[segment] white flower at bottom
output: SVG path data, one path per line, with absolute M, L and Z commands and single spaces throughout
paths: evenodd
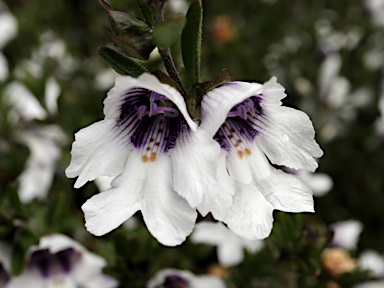
M 206 195 L 198 210 L 205 216 L 210 211 L 216 219 L 226 223 L 230 229 L 240 236 L 249 239 L 261 239 L 266 237 L 271 233 L 273 218 L 271 212 L 275 209 L 290 212 L 314 212 L 312 193 L 309 187 L 295 176 L 278 170 L 271 166 L 269 162 L 295 169 L 303 169 L 314 171 L 318 165 L 314 158 L 322 156 L 323 152 L 314 139 L 314 129 L 308 116 L 303 112 L 283 106 L 280 100 L 285 97 L 284 88 L 273 78 L 265 84 L 234 82 L 227 83 L 207 93 L 201 104 L 202 116 L 201 130 L 202 128 L 221 145 L 222 152 L 218 161 L 221 170 L 227 170 L 230 176 L 230 181 L 222 173 L 220 177 L 233 185 L 234 203 L 229 209 L 224 209 L 217 199 L 213 199 Z
M 244 258 L 244 248 L 248 250 L 249 252 L 254 253 L 260 250 L 265 244 L 260 240 L 250 240 L 239 237 L 220 222 L 215 223 L 211 222 L 200 222 L 195 227 L 194 231 L 191 236 L 191 241 L 195 243 L 202 243 L 217 246 L 217 254 L 220 265 L 227 267 L 236 265 L 242 262 Z
M 66 236 L 58 234 L 42 237 L 39 244 L 40 245 L 30 248 L 27 265 L 23 273 L 19 276 L 12 279 L 6 288 L 25 288 L 23 287 L 34 288 L 51 287 L 66 288 L 112 288 L 117 287 L 118 284 L 116 280 L 106 275 L 102 275 L 102 270 L 106 265 L 106 261 L 99 256 L 86 250 L 83 246 Z
M 147 288 L 161 288 L 165 287 L 186 288 L 224 288 L 226 287 L 223 281 L 219 278 L 214 276 L 206 275 L 201 275 L 199 276 L 195 275 L 189 271 L 173 269 L 168 268 L 160 271 L 147 282 Z
M 118 227 L 140 209 L 145 222 L 151 234 L 162 244 L 172 246 L 182 243 L 192 231 L 197 215 L 195 207 L 201 203 L 205 193 L 215 194 L 217 187 L 215 179 L 216 160 L 220 150 L 219 145 L 202 130 L 199 130 L 188 114 L 182 95 L 175 89 L 159 82 L 157 78 L 147 73 L 136 79 L 129 76 L 116 78 L 115 86 L 109 91 L 104 103 L 105 119 L 83 129 L 76 133 L 72 149 L 72 160 L 65 173 L 69 177 L 78 177 L 74 187 L 77 188 L 101 176 L 115 177 L 111 188 L 92 197 L 82 206 L 85 216 L 87 230 L 97 236 L 103 235 Z M 227 206 L 231 204 L 229 196 Z

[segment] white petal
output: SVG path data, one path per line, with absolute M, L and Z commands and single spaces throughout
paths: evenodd
M 227 158 L 227 166 L 228 172 L 232 179 L 237 179 L 235 180 L 244 184 L 249 184 L 251 183 L 253 178 L 251 172 L 250 166 L 247 157 L 239 158 L 236 153 L 230 153 Z
M 192 288 L 208 288 L 206 287 L 213 288 L 224 288 L 226 287 L 223 280 L 217 277 L 208 275 L 203 275 L 201 276 L 195 276 L 195 277 L 192 282 Z
M 384 259 L 383 255 L 382 255 L 377 252 L 373 250 L 366 250 L 359 256 L 358 263 L 358 267 L 361 269 L 366 270 L 370 270 L 373 276 L 378 277 L 383 277 L 384 275 Z
M 312 193 L 311 189 L 298 178 L 295 176 L 284 172 L 280 170 L 274 170 L 270 177 L 258 181 L 257 184 L 261 192 L 267 201 L 276 209 L 287 212 L 314 212 L 314 207 Z
M 101 193 L 101 191 L 104 191 L 110 189 L 112 186 L 112 182 L 114 179 L 114 177 L 107 176 L 103 176 L 101 177 L 97 177 L 94 182 Z
M 140 210 L 140 202 L 143 196 L 143 186 L 147 186 L 146 180 L 148 165 L 141 163 L 140 156 L 138 153 L 132 152 L 128 159 L 126 167 L 122 174 L 117 177 L 112 183 L 112 188 L 104 192 L 99 193 L 88 200 L 82 207 L 85 217 L 87 230 L 98 237 L 111 231 L 116 228 L 133 215 L 136 211 Z
M 50 253 L 54 254 L 58 252 L 66 249 L 71 247 L 75 248 L 81 252 L 86 250 L 81 244 L 75 241 L 69 237 L 65 235 L 61 234 L 52 234 L 42 237 L 40 240 L 39 245 L 33 248 L 37 248 L 33 250 L 40 249 L 48 249 Z
M 17 20 L 12 14 L 5 11 L 3 2 L 2 3 L 0 18 L 0 49 L 1 49 L 11 40 L 17 35 L 18 25 Z
M 91 281 L 102 276 L 102 270 L 107 264 L 103 258 L 96 254 L 84 250 L 82 255 L 81 260 L 74 268 L 72 272 L 73 277 L 76 281 L 76 283 L 85 285 Z
M 263 107 L 263 115 L 255 119 L 254 123 L 259 133 L 255 139 L 256 143 L 267 156 L 272 163 L 285 166 L 296 169 L 304 169 L 314 171 L 318 166 L 313 157 L 321 157 L 323 153 L 314 139 L 315 132 L 308 116 L 301 111 L 290 108 L 280 106 L 271 108 L 267 107 Z
M 319 197 L 321 197 L 325 195 L 331 190 L 333 186 L 333 182 L 332 178 L 328 175 L 324 173 L 312 173 L 305 170 L 298 170 L 297 173 L 298 177 L 305 183 L 310 187 L 313 192 L 314 196 Z
M 201 104 L 202 116 L 201 128 L 209 133 L 210 137 L 213 137 L 218 130 L 225 121 L 230 110 L 235 106 L 251 96 L 256 95 L 261 91 L 262 85 L 257 83 L 235 82 L 230 82 L 220 87 L 208 92 L 204 97 Z
M 270 176 L 274 169 L 270 164 L 265 155 L 260 149 L 257 145 L 250 145 L 248 149 L 248 154 L 245 154 L 243 159 L 249 163 L 245 165 L 252 175 L 253 178 L 256 184 L 259 181 L 257 180 L 264 179 Z M 243 183 L 246 183 L 239 180 L 237 180 L 242 178 L 236 178 L 236 180 Z M 235 157 L 236 161 L 240 162 L 238 157 Z
M 204 194 L 213 193 L 219 184 L 216 178 L 217 164 L 217 159 L 221 151 L 219 144 L 207 135 L 205 131 L 199 129 L 195 132 L 189 133 L 184 136 L 181 135 L 177 142 L 177 145 L 173 148 L 171 156 L 173 188 L 179 195 L 186 199 L 191 207 L 196 207 L 203 201 Z
M 163 286 L 165 281 L 168 276 L 175 275 L 179 276 L 184 279 L 188 281 L 190 281 L 196 276 L 189 271 L 185 270 L 181 270 L 170 268 L 166 268 L 157 272 L 147 283 L 147 288 L 156 288 L 161 287 Z M 194 287 L 193 287 L 191 288 L 196 288 Z
M 334 223 L 331 227 L 334 231 L 334 235 L 332 240 L 332 244 L 336 245 L 345 249 L 356 249 L 360 234 L 363 229 L 362 223 L 356 220 L 345 220 L 347 221 L 342 221 Z
M 30 155 L 27 161 L 25 169 L 18 178 L 19 186 L 19 194 L 20 200 L 24 203 L 29 203 L 33 198 L 45 199 L 52 182 L 55 170 L 56 161 L 61 155 L 61 151 L 54 141 L 48 138 L 40 137 L 36 132 L 31 133 L 27 132 L 19 135 L 21 141 L 27 145 L 30 151 Z M 39 130 L 42 130 L 50 127 L 45 127 Z
M 255 253 L 261 250 L 264 246 L 264 241 L 256 239 L 257 240 L 254 240 L 242 239 L 243 246 L 251 253 Z
M 236 193 L 234 197 L 234 203 L 228 211 L 224 220 L 224 221 L 233 232 L 240 236 L 251 240 L 258 239 L 263 239 L 269 236 L 272 228 L 273 218 L 272 211 L 273 213 L 273 206 L 266 200 L 258 189 L 253 183 L 246 185 L 247 184 L 236 183 Z
M 280 100 L 286 97 L 287 96 L 284 91 L 285 91 L 285 88 L 277 82 L 277 78 L 276 77 L 272 77 L 269 81 L 265 82 L 262 89 L 262 106 L 279 106 L 282 104 Z
M 16 277 L 11 278 L 11 281 L 7 284 L 6 288 L 20 288 L 24 287 L 33 288 L 39 288 L 46 287 L 47 284 L 37 271 L 31 272 L 33 271 L 24 271 L 22 274 Z
M 228 242 L 221 244 L 223 245 L 219 245 L 217 250 L 219 263 L 224 267 L 228 267 L 236 265 L 242 262 L 244 258 L 244 253 L 243 248 L 240 244 L 239 241 L 232 241 L 234 240 L 232 237 L 231 241 L 226 241 Z M 237 234 L 236 237 L 238 237 Z
M 228 237 L 232 232 L 221 223 L 219 222 L 216 223 L 212 222 L 204 221 L 196 224 L 193 232 L 190 238 L 193 243 L 201 243 L 215 246 L 225 242 Z
M 67 176 L 71 178 L 79 176 L 75 184 L 75 189 L 83 186 L 87 181 L 91 181 L 100 176 L 116 176 L 122 172 L 127 158 L 131 150 L 130 146 L 127 142 L 124 131 L 119 131 L 119 127 L 115 127 L 116 122 L 112 119 L 108 119 L 97 122 L 81 130 L 75 134 L 75 141 L 72 146 L 72 159 L 70 165 L 65 171 Z
M 46 106 L 48 110 L 51 114 L 53 114 L 57 113 L 57 100 L 60 94 L 61 90 L 61 89 L 57 81 L 53 77 L 49 77 L 47 81 L 45 86 L 45 90 L 44 97 Z
M 227 209 L 231 206 L 233 202 L 232 198 L 234 194 L 234 183 L 233 179 L 229 175 L 226 166 L 226 160 L 227 154 L 225 151 L 221 151 L 220 156 L 216 159 L 217 163 L 217 178 L 218 184 L 213 191 L 209 191 L 209 193 L 205 193 L 202 203 L 198 207 L 198 211 L 205 217 L 210 211 L 214 218 L 218 220 L 222 220 L 225 214 Z
M 119 284 L 117 280 L 107 275 L 98 275 L 93 277 L 91 278 L 93 279 L 88 279 L 87 282 L 83 283 L 84 288 L 98 288 L 102 287 L 103 288 L 114 288 L 118 286 Z
M 13 118 L 15 118 L 10 120 L 14 122 L 19 121 L 19 118 L 24 119 L 28 121 L 35 119 L 44 120 L 47 116 L 46 112 L 40 103 L 24 84 L 17 82 L 13 82 L 6 86 L 4 93 L 5 99 L 12 107 Z
M 166 157 L 160 157 L 149 167 L 147 180 L 144 187 L 144 197 L 141 203 L 141 208 L 144 220 L 151 234 L 161 243 L 168 246 L 175 246 L 181 244 L 192 231 L 194 226 L 197 215 L 195 209 L 191 208 L 185 200 L 181 197 L 172 189 L 171 170 L 171 161 Z
M 165 96 L 175 104 L 178 108 L 193 131 L 197 126 L 190 117 L 187 111 L 186 105 L 183 98 L 179 92 L 170 86 L 162 83 L 154 76 L 150 74 L 141 74 L 137 79 L 129 76 L 120 76 L 116 77 L 115 82 L 115 86 L 108 92 L 107 97 L 104 101 L 104 113 L 107 118 L 111 118 L 119 116 L 119 108 L 122 95 L 128 90 L 134 87 L 138 87 L 145 88 L 149 90 L 153 91 Z

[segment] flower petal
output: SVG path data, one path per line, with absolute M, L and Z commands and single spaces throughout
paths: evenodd
M 111 231 L 116 228 L 133 215 L 136 211 L 140 210 L 140 202 L 143 196 L 142 190 L 146 183 L 146 178 L 148 166 L 145 164 L 141 164 L 140 154 L 132 152 L 128 159 L 126 167 L 123 173 L 116 178 L 112 183 L 112 188 L 104 192 L 99 193 L 88 200 L 82 207 L 85 217 L 87 230 L 98 237 Z
M 258 180 L 257 185 L 267 201 L 276 209 L 287 212 L 314 212 L 312 192 L 310 188 L 296 176 L 284 172 L 280 170 L 275 169 L 270 176 L 262 180 Z
M 304 169 L 314 171 L 318 166 L 313 157 L 320 157 L 324 154 L 314 139 L 315 132 L 308 116 L 301 111 L 286 107 L 263 107 L 263 115 L 253 119 L 253 123 L 257 129 L 259 133 L 255 139 L 256 143 L 267 156 L 272 163 L 285 166 L 296 169 Z
M 115 126 L 115 121 L 110 119 L 97 122 L 81 130 L 75 134 L 75 141 L 72 146 L 72 159 L 70 164 L 66 171 L 66 176 L 72 178 L 79 176 L 75 184 L 75 189 L 83 186 L 87 181 L 91 181 L 100 176 L 116 176 L 122 172 L 127 158 L 132 148 L 127 142 L 125 133 Z
M 214 222 L 203 221 L 196 224 L 193 232 L 190 238 L 193 243 L 202 243 L 216 246 L 226 241 L 231 232 L 221 222 L 214 223 Z
M 149 177 L 147 177 L 144 188 L 144 197 L 141 203 L 143 217 L 149 231 L 158 241 L 164 245 L 171 246 L 175 246 L 181 244 L 192 231 L 194 226 L 197 215 L 195 209 L 191 208 L 185 200 L 181 197 L 172 189 L 171 170 L 171 162 L 168 157 L 162 157 L 148 167 L 148 173 Z
M 107 119 L 116 117 L 120 114 L 119 111 L 123 94 L 128 90 L 134 87 L 139 87 L 147 89 L 158 93 L 165 96 L 176 105 L 184 117 L 188 124 L 192 130 L 196 130 L 197 125 L 190 117 L 187 111 L 186 105 L 182 96 L 179 92 L 170 86 L 162 83 L 154 76 L 150 74 L 141 74 L 137 79 L 129 76 L 120 76 L 116 77 L 115 82 L 115 86 L 108 92 L 107 97 L 104 101 L 104 113 Z
M 272 228 L 273 218 L 272 214 L 273 210 L 273 206 L 266 200 L 256 186 L 252 183 L 247 185 L 236 182 L 236 193 L 234 197 L 234 203 L 227 212 L 224 221 L 233 232 L 240 236 L 251 240 L 258 239 L 263 239 L 269 236 Z
M 232 241 L 228 241 L 217 247 L 217 251 L 219 263 L 223 266 L 226 267 L 234 266 L 242 262 L 244 258 L 244 252 L 239 240 L 237 241 L 233 241 L 235 239 L 229 239 L 232 240 Z
M 198 207 L 200 214 L 205 217 L 210 211 L 214 218 L 218 220 L 222 220 L 224 216 L 227 209 L 231 206 L 233 202 L 232 197 L 234 193 L 234 185 L 233 178 L 229 177 L 228 172 L 226 168 L 226 160 L 227 154 L 225 151 L 221 151 L 220 156 L 216 159 L 217 163 L 217 180 L 220 185 L 216 185 L 213 190 L 206 193 L 205 192 L 203 200 Z
M 173 188 L 179 195 L 186 199 L 191 207 L 196 207 L 201 203 L 205 194 L 214 193 L 214 192 L 219 184 L 216 178 L 217 164 L 217 159 L 221 151 L 220 147 L 216 141 L 209 137 L 205 131 L 199 129 L 198 131 L 190 133 L 179 139 L 176 146 L 173 148 L 171 156 Z
M 225 121 L 230 110 L 235 106 L 251 96 L 258 94 L 262 88 L 262 84 L 241 82 L 230 82 L 208 92 L 204 97 L 201 104 L 202 116 L 201 128 L 209 133 L 210 137 L 213 137 L 217 131 Z

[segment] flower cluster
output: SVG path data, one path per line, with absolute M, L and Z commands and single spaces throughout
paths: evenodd
M 139 210 L 151 234 L 162 244 L 172 246 L 182 243 L 193 230 L 198 211 L 204 216 L 210 212 L 218 220 L 225 223 L 233 232 L 247 239 L 263 239 L 271 233 L 273 219 L 271 212 L 275 209 L 292 212 L 313 212 L 313 201 L 311 189 L 295 176 L 273 167 L 271 163 L 297 169 L 314 170 L 318 167 L 314 157 L 321 157 L 323 153 L 313 138 L 315 133 L 309 118 L 304 112 L 282 106 L 281 101 L 286 95 L 282 86 L 273 78 L 265 84 L 238 82 L 226 83 L 206 93 L 201 103 L 201 120 L 199 125 L 190 117 L 183 97 L 177 90 L 148 74 L 143 74 L 136 79 L 129 76 L 119 76 L 104 102 L 105 119 L 95 123 L 77 132 L 72 148 L 72 160 L 66 171 L 67 177 L 78 177 L 74 188 L 79 188 L 87 182 L 103 176 L 114 177 L 111 188 L 94 196 L 83 205 L 87 229 L 94 235 L 101 236 L 115 229 Z

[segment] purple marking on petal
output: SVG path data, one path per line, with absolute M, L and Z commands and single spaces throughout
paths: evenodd
M 54 254 L 51 254 L 48 249 L 43 249 L 34 251 L 31 255 L 29 261 L 29 268 L 34 268 L 38 270 L 43 278 L 49 278 L 53 273 L 57 273 L 59 270 L 63 273 L 70 273 L 73 268 L 75 263 L 79 260 L 81 253 L 73 248 L 68 248 L 58 252 Z
M 248 98 L 244 101 L 233 107 L 228 114 L 227 119 L 215 134 L 214 139 L 220 144 L 221 148 L 229 152 L 230 152 L 233 146 L 232 140 L 235 134 L 241 140 L 245 139 L 249 142 L 252 142 L 258 134 L 257 128 L 253 120 L 263 115 L 262 107 L 260 104 L 262 100 L 261 95 L 252 96 Z M 227 133 L 224 128 L 224 126 L 231 127 L 226 129 L 234 130 Z
M 162 286 L 160 287 L 167 288 L 190 288 L 190 281 L 179 275 L 170 275 L 166 277 Z
M 120 114 L 116 123 L 117 134 L 124 133 L 128 135 L 127 139 L 135 148 L 140 149 L 145 148 L 149 150 L 155 146 L 161 148 L 161 151 L 155 150 L 158 152 L 166 152 L 173 148 L 179 135 L 190 129 L 181 113 L 175 105 L 165 96 L 150 90 L 143 88 L 135 87 L 125 92 L 122 96 L 120 107 Z M 150 145 L 150 141 L 154 143 Z
M 60 251 L 53 255 L 56 261 L 62 269 L 63 272 L 67 273 L 71 272 L 72 269 L 74 264 L 75 257 L 74 257 L 78 252 L 73 248 L 68 248 L 61 251 Z
M 48 278 L 50 275 L 52 264 L 53 266 L 52 256 L 49 252 L 48 249 L 38 250 L 37 250 L 31 253 L 29 265 L 36 268 L 44 278 Z

